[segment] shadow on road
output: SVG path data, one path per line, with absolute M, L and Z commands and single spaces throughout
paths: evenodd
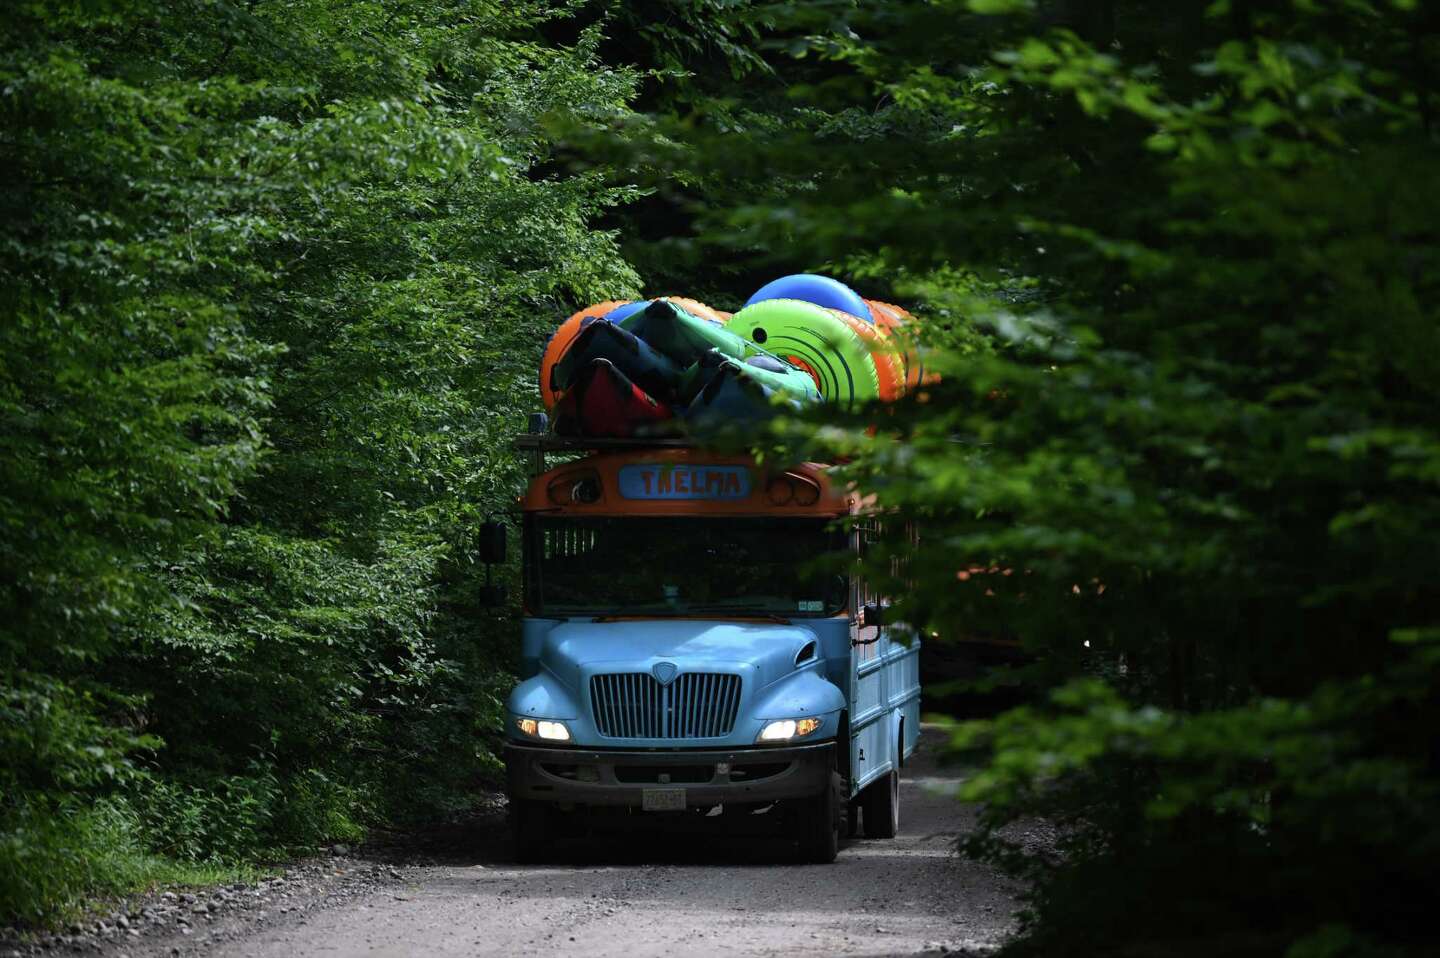
M 785 836 L 778 815 L 671 816 L 650 814 L 568 826 L 551 834 L 554 849 L 541 863 L 525 867 L 517 863 L 513 855 L 503 799 L 495 794 L 486 808 L 460 820 L 376 836 L 359 854 L 385 864 L 518 869 L 532 868 L 673 865 L 766 867 L 798 864 L 797 844 Z M 945 857 L 953 855 L 955 832 L 964 830 L 973 812 L 954 801 L 953 792 L 969 771 L 946 760 L 939 730 L 926 725 L 922 731 L 922 747 L 902 772 L 902 835 L 894 841 L 866 839 L 862 836 L 842 841 L 841 855 L 883 856 L 904 848 L 904 854 Z
M 432 826 L 399 834 L 381 836 L 361 850 L 362 855 L 390 864 L 545 868 L 560 865 L 597 866 L 684 865 L 796 865 L 797 845 L 777 834 L 737 834 L 732 821 L 669 823 L 649 817 L 628 830 L 607 827 L 584 833 L 556 836 L 552 853 L 534 866 L 517 865 L 511 851 L 508 825 L 503 810 L 496 810 L 459 822 Z M 872 844 L 862 838 L 849 842 L 853 846 Z

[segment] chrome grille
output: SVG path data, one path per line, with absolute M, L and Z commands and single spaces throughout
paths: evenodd
M 668 685 L 663 685 L 647 672 L 592 675 L 590 688 L 593 717 L 601 736 L 616 738 L 680 739 L 722 737 L 731 734 L 740 703 L 741 679 L 737 675 L 714 673 L 687 673 L 679 675 Z

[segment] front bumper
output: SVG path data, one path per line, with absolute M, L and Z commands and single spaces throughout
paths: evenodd
M 835 761 L 834 741 L 796 747 L 729 750 L 621 751 L 541 747 L 507 743 L 504 750 L 509 797 L 547 802 L 594 806 L 641 807 L 644 789 L 684 787 L 687 807 L 709 807 L 726 803 L 762 803 L 815 796 L 828 784 Z

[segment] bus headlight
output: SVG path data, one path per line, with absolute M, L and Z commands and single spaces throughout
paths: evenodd
M 528 737 L 552 741 L 570 741 L 570 735 L 568 728 L 563 722 L 551 720 L 540 720 L 528 718 L 518 718 L 516 721 L 519 732 Z
M 757 742 L 783 742 L 811 735 L 823 725 L 823 718 L 809 718 L 780 720 L 767 723 L 760 732 Z

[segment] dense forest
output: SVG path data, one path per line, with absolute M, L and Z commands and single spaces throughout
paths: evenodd
M 1002 866 L 1030 889 L 1013 954 L 1424 955 L 1440 947 L 1430 912 L 1440 890 L 1440 364 L 1440 11 L 1417 0 L 646 0 L 372 0 L 77 0 L 13 4 L 0 30 L 0 161 L 7 174 L 0 287 L 0 920 L 51 923 L 91 899 L 160 881 L 207 881 L 375 827 L 462 811 L 497 768 L 495 750 L 514 651 L 514 610 L 481 607 L 475 537 L 484 518 L 506 515 L 524 475 L 508 441 L 538 404 L 534 365 L 557 320 L 589 301 L 675 292 L 730 309 L 779 271 L 826 271 L 919 314 L 937 382 L 893 405 L 782 421 L 757 445 L 838 462 L 886 508 L 924 523 L 922 540 L 881 543 L 872 574 L 904 567 L 903 618 L 938 636 L 1005 634 L 1024 644 L 1026 663 L 985 677 L 1014 687 L 1018 709 L 952 727 L 953 748 L 976 766 L 963 791 L 985 809 L 963 850 Z M 1054 854 L 1028 854 L 1007 826 L 1041 816 L 1063 836 Z

